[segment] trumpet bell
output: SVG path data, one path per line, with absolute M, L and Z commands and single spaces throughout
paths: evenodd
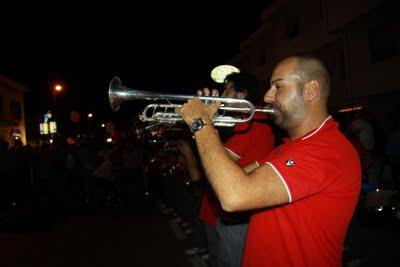
M 120 97 L 124 90 L 122 87 L 122 83 L 120 79 L 118 77 L 114 77 L 111 81 L 109 85 L 109 89 L 108 93 L 110 106 L 113 111 L 115 111 L 119 110 L 121 102 L 120 104 L 120 101 L 121 97 Z
M 115 77 L 110 81 L 108 94 L 110 106 L 113 111 L 119 110 L 121 104 L 126 101 L 131 100 L 152 100 L 157 99 L 157 96 L 161 94 L 146 91 L 134 90 L 127 87 L 123 85 L 119 77 Z

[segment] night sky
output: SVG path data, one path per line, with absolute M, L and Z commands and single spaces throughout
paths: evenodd
M 67 1 L 57 1 L 50 3 L 32 3 L 15 3 L 10 6 L 3 5 L 1 9 L 2 41 L 0 72 L 21 83 L 32 90 L 26 96 L 26 111 L 31 114 L 46 112 L 52 104 L 51 86 L 56 82 L 61 82 L 66 89 L 56 99 L 57 107 L 64 110 L 92 111 L 102 115 L 112 112 L 108 105 L 107 93 L 109 81 L 115 76 L 119 76 L 126 86 L 144 90 L 189 94 L 194 94 L 195 89 L 212 84 L 209 74 L 213 67 L 226 63 L 239 49 L 240 43 L 260 25 L 260 14 L 269 1 L 248 1 L 239 4 L 232 1 L 216 1 L 208 3 L 201 1 L 186 1 L 180 4 L 169 1 L 152 1 L 146 2 L 134 1 L 124 2 L 112 1 L 106 4 L 74 4 Z

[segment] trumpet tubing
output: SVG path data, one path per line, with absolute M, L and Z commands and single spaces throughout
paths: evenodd
M 159 93 L 146 91 L 136 90 L 127 87 L 123 85 L 118 77 L 114 77 L 110 83 L 108 92 L 110 105 L 113 110 L 117 111 L 123 102 L 135 100 L 160 101 L 165 100 L 169 103 L 155 103 L 147 105 L 139 117 L 143 121 L 148 122 L 169 123 L 173 124 L 178 122 L 182 122 L 183 120 L 175 111 L 176 108 L 182 106 L 182 104 L 173 104 L 169 101 L 185 101 L 197 97 L 204 102 L 209 102 L 220 101 L 221 105 L 219 110 L 232 112 L 241 115 L 245 114 L 247 116 L 238 118 L 232 116 L 216 115 L 213 121 L 215 126 L 224 127 L 231 127 L 238 123 L 242 123 L 251 120 L 256 112 L 269 113 L 274 113 L 273 109 L 256 109 L 252 103 L 244 99 L 198 96 Z

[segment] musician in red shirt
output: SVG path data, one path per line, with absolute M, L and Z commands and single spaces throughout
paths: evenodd
M 327 106 L 330 87 L 330 78 L 324 63 L 315 57 L 305 56 L 293 56 L 280 61 L 274 70 L 270 82 L 270 89 L 266 92 L 264 99 L 274 111 L 274 123 L 288 132 L 288 140 L 265 158 L 258 160 L 260 166 L 248 174 L 229 158 L 212 124 L 212 119 L 219 108 L 219 103 L 205 105 L 198 99 L 192 99 L 177 111 L 184 119 L 189 126 L 202 124 L 194 133 L 199 154 L 207 176 L 224 210 L 231 211 L 253 210 L 248 232 L 242 266 L 341 266 L 344 239 L 359 196 L 361 181 L 361 175 L 359 157 L 351 144 L 338 129 L 338 124 L 329 116 Z

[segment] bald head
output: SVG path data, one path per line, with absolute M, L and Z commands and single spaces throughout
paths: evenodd
M 321 89 L 321 98 L 327 100 L 329 95 L 330 87 L 330 76 L 326 66 L 321 60 L 315 57 L 309 56 L 293 56 L 295 57 L 290 57 L 283 60 L 280 62 L 287 61 L 292 61 L 295 63 L 293 72 L 299 76 L 300 89 L 304 86 L 304 84 L 312 80 L 316 80 L 319 84 Z
M 275 124 L 288 132 L 290 138 L 297 138 L 302 136 L 309 131 L 318 127 L 328 116 L 327 101 L 329 93 L 329 74 L 324 64 L 317 58 L 305 56 L 295 56 L 286 58 L 278 63 L 273 72 L 270 81 L 270 87 L 264 96 L 264 100 L 274 111 L 273 117 Z

